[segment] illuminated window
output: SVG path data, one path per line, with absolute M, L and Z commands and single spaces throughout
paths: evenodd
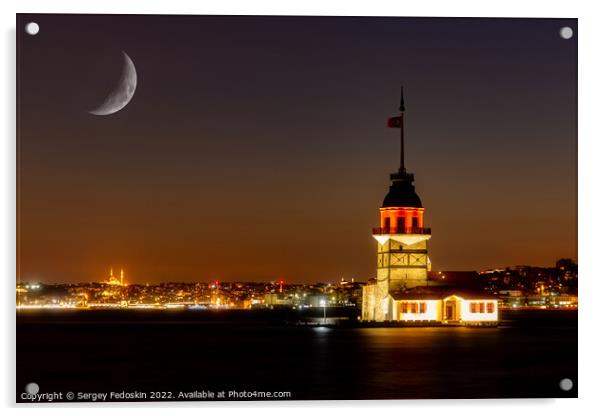
M 413 314 L 417 313 L 418 306 L 416 302 L 412 302 L 411 305 L 411 313 L 413 313 Z
M 419 306 L 420 312 L 421 313 L 426 313 L 426 302 L 420 302 Z
M 488 302 L 487 305 L 483 302 L 470 302 L 469 305 L 469 309 L 471 313 L 485 313 L 486 311 L 489 313 L 493 313 L 495 309 L 494 303 L 492 302 Z
M 408 311 L 408 303 L 406 302 L 402 302 L 401 305 L 401 309 L 402 313 L 407 313 Z

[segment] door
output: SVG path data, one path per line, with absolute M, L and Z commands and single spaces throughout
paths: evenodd
M 445 302 L 445 310 L 444 319 L 450 321 L 452 321 L 457 320 L 456 313 L 456 302 L 452 300 L 449 300 Z

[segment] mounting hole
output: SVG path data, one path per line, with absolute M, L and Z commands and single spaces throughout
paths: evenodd
M 39 28 L 40 29 L 38 24 L 34 22 L 30 22 L 25 25 L 25 31 L 30 35 L 35 35 L 39 32 Z
M 559 32 L 559 33 L 561 37 L 562 38 L 566 40 L 571 39 L 573 36 L 573 30 L 571 27 L 565 26 L 567 27 L 562 27 Z
M 561 380 L 559 384 L 560 388 L 564 391 L 569 391 L 573 388 L 573 384 L 572 380 L 568 378 L 565 378 Z
M 39 391 L 39 386 L 37 383 L 31 382 L 26 385 L 25 388 L 26 393 L 33 395 L 37 394 Z

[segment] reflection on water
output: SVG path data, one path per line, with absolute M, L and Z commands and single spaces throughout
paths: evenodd
M 34 380 L 44 387 L 67 391 L 76 387 L 82 391 L 131 390 L 229 390 L 292 391 L 293 399 L 434 398 L 507 397 L 575 397 L 576 388 L 566 394 L 557 387 L 562 377 L 577 380 L 577 338 L 576 315 L 568 315 L 513 316 L 508 326 L 497 328 L 440 327 L 434 328 L 357 328 L 295 327 L 269 324 L 253 325 L 238 323 L 214 325 L 209 322 L 180 321 L 180 325 L 159 321 L 122 320 L 106 319 L 91 321 L 87 318 L 72 320 L 19 320 L 17 330 L 17 375 L 19 386 Z

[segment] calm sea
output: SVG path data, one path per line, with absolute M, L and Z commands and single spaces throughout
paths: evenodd
M 27 383 L 34 382 L 40 386 L 39 393 L 51 392 L 74 393 L 144 392 L 147 399 L 177 399 L 180 392 L 198 400 L 211 391 L 219 401 L 218 393 L 224 392 L 224 400 L 265 398 L 265 392 L 288 392 L 286 399 L 387 399 L 577 397 L 577 311 L 528 311 L 503 313 L 503 325 L 497 328 L 440 327 L 436 328 L 366 328 L 349 325 L 329 328 L 291 325 L 295 317 L 286 311 L 116 311 L 20 311 L 17 315 L 17 401 L 27 401 L 21 395 Z M 569 393 L 559 389 L 559 381 L 565 378 L 571 378 L 575 385 Z M 341 315 L 354 316 L 357 311 L 347 311 Z

